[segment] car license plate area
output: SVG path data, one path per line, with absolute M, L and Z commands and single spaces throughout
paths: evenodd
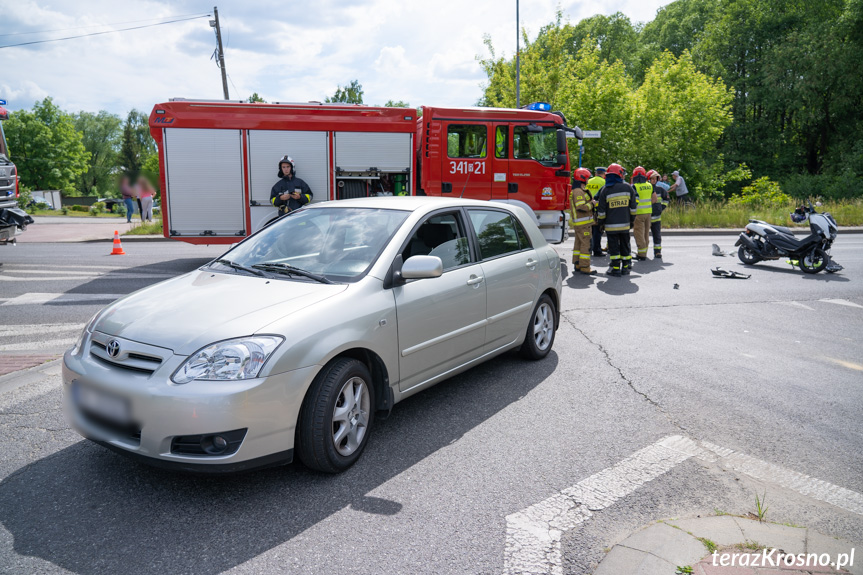
M 121 428 L 133 427 L 128 399 L 89 386 L 83 385 L 76 381 L 72 383 L 72 397 L 75 404 L 84 414 L 97 420 Z

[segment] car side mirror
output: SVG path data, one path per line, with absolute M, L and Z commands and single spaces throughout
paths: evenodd
M 559 154 L 558 153 L 556 160 L 558 165 L 563 166 L 566 164 L 567 159 L 567 155 L 563 153 Z
M 443 269 L 442 261 L 438 256 L 417 255 L 409 258 L 404 262 L 401 268 L 401 277 L 406 280 L 409 279 L 421 279 L 441 277 Z

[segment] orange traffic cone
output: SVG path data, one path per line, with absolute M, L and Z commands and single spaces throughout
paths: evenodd
M 119 234 L 116 229 L 113 241 L 113 249 L 110 255 L 126 255 L 123 249 L 120 241 Z

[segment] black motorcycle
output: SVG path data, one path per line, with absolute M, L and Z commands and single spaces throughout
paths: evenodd
M 763 260 L 776 260 L 783 257 L 789 258 L 793 265 L 798 265 L 804 273 L 815 274 L 823 270 L 829 273 L 834 273 L 844 268 L 830 259 L 829 251 L 837 235 L 838 227 L 834 218 L 828 213 L 818 213 L 810 204 L 795 210 L 791 215 L 792 222 L 800 223 L 809 220 L 811 234 L 803 238 L 796 238 L 790 228 L 775 225 L 759 220 L 751 219 L 735 244 L 739 246 L 738 257 L 744 264 L 751 265 Z

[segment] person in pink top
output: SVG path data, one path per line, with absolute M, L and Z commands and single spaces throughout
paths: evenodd
M 146 178 L 142 176 L 138 179 L 137 186 L 139 193 L 139 200 L 141 204 L 141 219 L 150 222 L 152 221 L 152 215 L 153 199 L 155 192 L 154 188 Z

